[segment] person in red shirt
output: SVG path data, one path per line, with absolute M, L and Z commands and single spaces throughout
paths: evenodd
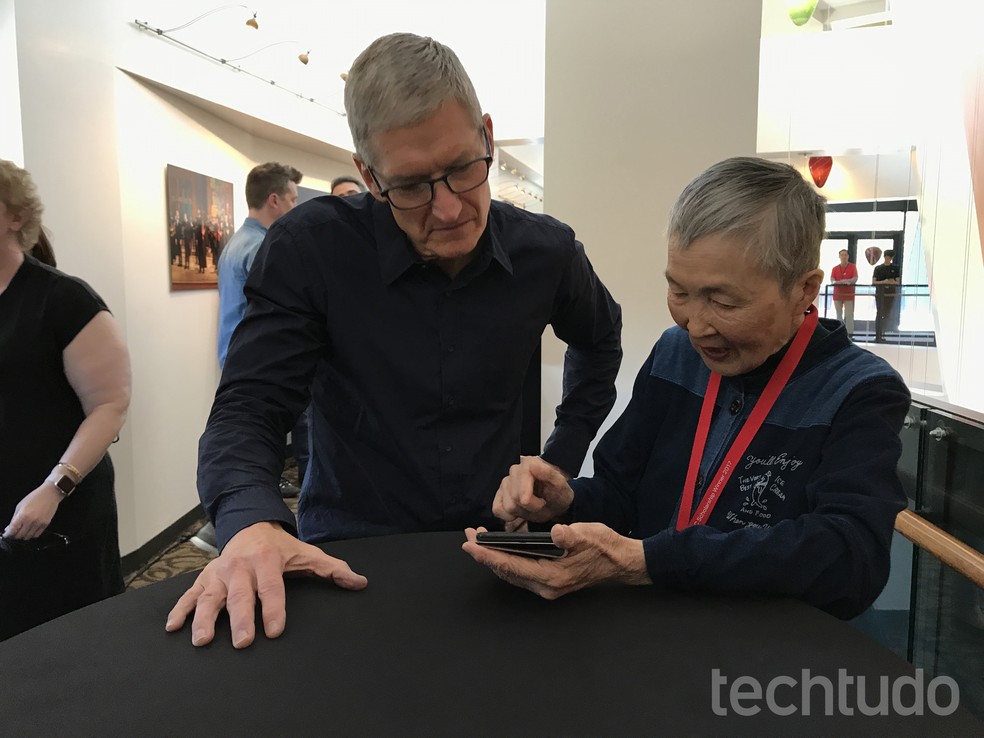
M 839 253 L 840 263 L 831 270 L 831 282 L 834 286 L 833 297 L 833 302 L 837 319 L 844 322 L 848 335 L 853 335 L 854 329 L 854 308 L 855 290 L 854 286 L 858 278 L 857 268 L 854 263 L 849 262 L 849 252 L 843 248 Z

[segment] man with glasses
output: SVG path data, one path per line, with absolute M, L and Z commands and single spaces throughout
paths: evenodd
M 346 82 L 345 105 L 355 148 L 354 162 L 370 192 L 345 198 L 317 198 L 296 208 L 271 226 L 245 287 L 248 308 L 231 344 L 222 379 L 200 447 L 199 492 L 216 526 L 221 552 L 170 612 L 166 628 L 174 632 L 195 612 L 190 635 L 195 646 L 211 642 L 218 611 L 228 607 L 234 646 L 243 648 L 253 642 L 256 595 L 260 595 L 265 635 L 276 638 L 285 628 L 284 573 L 313 573 L 347 589 L 362 589 L 367 580 L 309 543 L 356 537 L 499 524 L 490 505 L 501 479 L 519 458 L 524 380 L 547 325 L 567 344 L 563 400 L 541 458 L 567 477 L 578 472 L 591 441 L 615 400 L 614 380 L 620 363 L 621 311 L 592 269 L 572 230 L 558 221 L 491 200 L 488 178 L 494 150 L 493 127 L 455 53 L 431 39 L 398 33 L 375 41 L 355 60 Z M 299 503 L 297 522 L 276 491 L 284 434 L 309 400 L 311 404 L 311 459 Z

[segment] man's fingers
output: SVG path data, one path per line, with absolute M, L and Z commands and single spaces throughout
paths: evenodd
M 312 547 L 316 553 L 310 557 L 304 569 L 314 575 L 324 579 L 329 579 L 342 588 L 352 590 L 360 590 L 366 587 L 368 582 L 367 578 L 354 572 L 345 561 L 332 557 L 316 548 Z
M 282 574 L 274 568 L 265 567 L 257 572 L 257 594 L 261 603 L 262 617 L 265 635 L 269 638 L 277 638 L 283 633 L 286 622 L 286 599 L 285 588 Z
M 246 647 L 252 643 L 255 637 L 256 582 L 253 578 L 253 573 L 245 570 L 236 570 L 230 578 L 225 605 L 229 614 L 232 640 L 233 646 L 238 649 Z
M 195 610 L 199 594 L 204 590 L 203 586 L 196 581 L 179 599 L 167 616 L 165 628 L 166 632 L 174 632 L 181 629 L 186 621 L 188 615 Z
M 165 627 L 169 633 L 181 629 L 193 610 L 192 643 L 196 646 L 204 645 L 214 640 L 216 619 L 223 608 L 228 610 L 233 646 L 238 649 L 247 647 L 254 642 L 256 635 L 255 618 L 257 597 L 260 601 L 264 634 L 274 639 L 283 633 L 286 623 L 285 573 L 304 573 L 332 580 L 336 585 L 348 589 L 363 589 L 367 584 L 366 578 L 352 571 L 346 562 L 330 557 L 315 547 L 298 541 L 278 528 L 274 530 L 264 523 L 239 532 L 226 546 L 221 556 L 208 565 L 191 588 L 184 593 L 169 613 Z
M 225 606 L 226 596 L 225 584 L 216 578 L 205 585 L 203 591 L 198 595 L 195 607 L 195 613 L 192 624 L 192 643 L 196 646 L 203 646 L 212 641 L 214 637 L 215 623 L 219 613 Z

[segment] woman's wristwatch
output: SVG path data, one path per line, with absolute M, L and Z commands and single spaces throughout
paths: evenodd
M 77 486 L 81 483 L 83 476 L 77 468 L 70 464 L 63 462 L 59 462 L 55 467 L 48 478 L 64 497 L 70 496 Z

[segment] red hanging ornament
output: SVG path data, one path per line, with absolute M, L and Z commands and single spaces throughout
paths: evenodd
M 828 156 L 810 156 L 808 162 L 809 168 L 813 181 L 818 188 L 822 188 L 827 180 L 832 168 L 832 157 Z

